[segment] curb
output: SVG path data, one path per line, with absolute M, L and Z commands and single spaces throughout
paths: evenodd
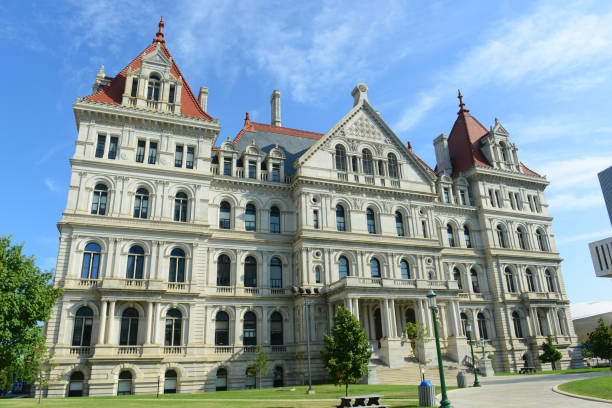
M 576 398 L 589 401 L 600 402 L 610 404 L 612 404 L 612 400 L 603 399 L 592 397 L 575 394 L 569 393 L 558 389 L 558 386 L 572 381 L 567 381 L 560 384 L 558 384 L 552 387 L 552 391 L 556 393 L 570 397 Z

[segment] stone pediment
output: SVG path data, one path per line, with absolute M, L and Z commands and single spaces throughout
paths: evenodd
M 153 71 L 157 71 L 165 75 L 167 73 L 171 70 L 172 66 L 172 60 L 166 56 L 158 46 L 156 50 L 147 54 L 142 57 L 142 67 L 148 70 Z
M 499 118 L 495 118 L 495 125 L 491 127 L 490 132 L 491 133 L 498 136 L 502 136 L 509 137 L 509 133 L 501 124 L 498 119 Z

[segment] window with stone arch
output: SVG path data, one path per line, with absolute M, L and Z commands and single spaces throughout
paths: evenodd
M 280 211 L 278 207 L 276 206 L 272 206 L 270 210 L 270 232 L 275 233 L 280 233 L 281 229 L 281 222 Z
M 372 234 L 376 234 L 377 233 L 376 224 L 376 219 L 374 210 L 371 208 L 367 208 L 366 213 L 366 217 L 368 233 Z
M 182 343 L 182 314 L 179 310 L 175 309 L 171 309 L 166 313 L 165 328 L 165 346 L 180 346 Z
M 257 345 L 257 320 L 256 315 L 251 310 L 245 313 L 243 320 L 243 344 L 246 346 L 253 346 Z
M 542 229 L 538 228 L 536 231 L 536 238 L 538 245 L 539 250 L 542 251 L 547 251 L 548 249 L 546 238 L 545 234 Z
M 455 239 L 454 230 L 451 224 L 447 224 L 447 228 L 446 229 L 447 233 L 447 237 L 448 243 L 450 247 L 454 247 L 455 245 Z
M 107 206 L 108 198 L 108 188 L 104 183 L 99 183 L 95 185 L 93 193 L 92 200 L 91 214 L 96 215 L 106 215 Z
M 83 306 L 78 309 L 75 315 L 74 321 L 72 342 L 72 346 L 83 347 L 89 347 L 91 343 L 93 320 L 93 311 L 89 307 Z
M 470 270 L 470 274 L 472 285 L 472 289 L 474 293 L 481 293 L 481 290 L 477 271 L 473 268 Z
M 467 314 L 463 312 L 461 312 L 460 315 L 461 327 L 462 335 L 465 336 L 467 335 L 467 330 L 466 330 L 468 319 Z
M 520 225 L 517 229 L 517 238 L 519 245 L 520 249 L 526 250 L 528 249 L 527 240 L 527 235 L 523 227 L 521 226 Z
M 174 248 L 171 252 L 170 257 L 168 282 L 177 282 L 181 283 L 185 282 L 185 270 L 186 258 L 185 253 L 182 249 L 178 248 Z
M 464 233 L 464 237 L 465 243 L 467 248 L 471 248 L 473 247 L 470 233 L 470 229 L 469 229 L 468 225 L 464 225 L 463 228 Z
M 270 317 L 270 345 L 284 345 L 283 334 L 283 322 L 282 315 L 278 311 L 274 311 Z
M 562 335 L 568 335 L 567 319 L 566 318 L 565 313 L 562 309 L 557 312 L 558 323 L 559 321 L 559 327 Z
M 339 261 L 338 259 L 339 269 L 339 279 L 341 279 L 345 277 L 350 275 L 349 267 L 349 263 L 348 259 L 344 256 L 340 256 Z
M 256 259 L 252 256 L 247 256 L 245 260 L 244 269 L 244 287 L 257 287 L 257 263 Z
M 370 263 L 371 277 L 376 278 L 380 278 L 381 276 L 380 263 L 375 257 L 371 257 Z
M 555 288 L 554 279 L 553 275 L 550 270 L 546 270 L 545 273 L 545 278 L 548 292 L 555 292 Z
M 218 311 L 215 317 L 215 346 L 229 346 L 229 315 L 224 311 Z
M 512 271 L 509 267 L 506 267 L 504 272 L 506 281 L 506 285 L 508 292 L 513 293 L 517 292 L 516 291 L 514 276 L 513 272 Z
M 256 231 L 256 224 L 257 212 L 256 207 L 254 204 L 250 203 L 246 205 L 245 214 L 245 227 L 246 231 Z
M 462 281 L 461 274 L 459 269 L 455 267 L 453 270 L 453 278 L 458 284 L 458 288 L 459 290 L 463 290 L 462 285 Z
M 68 387 L 68 397 L 78 397 L 83 396 L 85 377 L 81 371 L 76 371 L 71 374 Z
M 335 148 L 335 166 L 336 170 L 341 171 L 347 171 L 347 159 L 346 150 L 344 146 L 340 144 L 338 144 Z
M 138 188 L 135 195 L 133 218 L 139 218 L 144 219 L 148 218 L 149 206 L 149 191 L 145 188 Z
M 501 248 L 508 248 L 508 244 L 507 239 L 504 228 L 503 228 L 501 224 L 498 224 L 496 228 L 498 242 Z
M 507 146 L 504 142 L 500 142 L 499 145 L 502 157 L 502 159 L 504 163 L 508 163 L 510 162 L 509 158 L 509 154 Z
M 399 178 L 399 168 L 397 158 L 395 154 L 393 153 L 389 153 L 387 157 L 388 158 L 388 162 L 389 176 L 396 179 Z
M 187 211 L 188 213 L 188 198 L 186 193 L 182 192 L 178 192 L 175 197 L 174 206 L 174 221 L 186 222 L 188 216 Z
M 219 218 L 219 228 L 224 229 L 230 229 L 231 227 L 231 206 L 227 201 L 223 201 L 220 203 Z
M 512 317 L 513 324 L 515 337 L 520 338 L 524 338 L 523 333 L 521 319 L 519 314 L 517 311 L 513 311 L 511 315 Z
M 144 271 L 145 251 L 141 246 L 137 245 L 133 245 L 130 249 L 128 253 L 128 258 L 126 276 L 127 279 L 138 279 L 136 280 L 144 279 Z
M 131 371 L 123 370 L 125 371 L 121 371 L 118 378 L 117 395 L 131 395 L 133 392 L 133 380 Z
M 404 259 L 403 258 L 400 262 L 401 278 L 404 279 L 411 279 L 411 273 L 409 263 Z
M 528 292 L 535 292 L 536 290 L 534 275 L 531 269 L 528 268 L 525 273 L 527 284 L 527 288 Z
M 282 275 L 282 264 L 281 260 L 277 257 L 273 257 L 270 262 L 270 288 L 283 288 Z
M 119 344 L 122 345 L 131 345 L 129 346 L 137 345 L 138 337 L 138 331 L 139 315 L 138 311 L 134 308 L 129 308 L 123 311 L 121 319 Z
M 148 83 L 147 94 L 147 99 L 149 100 L 158 101 L 160 98 L 160 94 L 161 80 L 158 74 L 152 73 L 149 77 Z
M 373 175 L 374 172 L 373 167 L 373 161 L 372 154 L 369 149 L 364 149 L 362 152 L 362 161 L 363 171 L 364 173 L 369 175 Z
M 343 206 L 337 203 L 336 208 L 336 219 L 337 231 L 346 231 L 346 225 L 345 210 Z
M 230 258 L 225 254 L 223 254 L 218 257 L 217 262 L 217 286 L 230 286 L 230 278 L 231 262 Z
M 477 315 L 477 319 L 479 334 L 480 338 L 485 340 L 489 339 L 489 337 L 487 329 L 487 324 L 485 316 L 481 311 Z
M 175 370 L 168 370 L 165 372 L 164 381 L 164 394 L 175 394 L 177 391 L 177 374 Z
M 321 268 L 320 266 L 316 266 L 315 269 L 315 283 L 321 283 Z
M 221 367 L 217 369 L 216 374 L 216 382 L 215 380 L 216 391 L 227 391 L 228 387 L 228 383 L 227 380 L 228 376 L 227 373 L 227 369 L 223 367 Z
M 401 237 L 405 235 L 404 228 L 404 222 L 402 213 L 400 211 L 396 211 L 395 214 L 395 218 L 396 230 L 397 236 Z
M 85 247 L 83 258 L 82 268 L 81 273 L 81 279 L 99 279 L 99 274 L 101 258 L 101 249 L 100 245 L 94 242 L 89 242 Z

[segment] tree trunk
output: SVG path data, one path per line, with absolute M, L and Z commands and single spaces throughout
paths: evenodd
M 345 385 L 345 396 L 348 397 L 348 391 L 349 385 L 347 382 Z

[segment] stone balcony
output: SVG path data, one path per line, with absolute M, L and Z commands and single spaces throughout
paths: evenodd
M 159 280 L 147 279 L 106 278 L 102 279 L 73 279 L 66 279 L 64 287 L 68 289 L 80 289 L 119 290 L 123 290 L 135 292 L 151 291 L 177 293 L 192 293 L 192 284 L 188 282 L 167 282 Z
M 520 299 L 524 302 L 539 301 L 556 301 L 561 299 L 560 294 L 555 292 L 525 292 L 520 295 Z
M 240 297 L 249 297 L 272 296 L 290 296 L 290 290 L 285 288 L 255 287 L 222 286 L 216 286 L 214 287 L 205 287 L 204 293 L 208 295 Z
M 458 283 L 453 280 L 435 280 L 413 279 L 379 278 L 352 276 L 347 276 L 329 285 L 326 291 L 332 291 L 344 288 L 382 288 L 405 289 L 420 289 L 427 290 L 431 289 L 438 290 L 458 290 Z

